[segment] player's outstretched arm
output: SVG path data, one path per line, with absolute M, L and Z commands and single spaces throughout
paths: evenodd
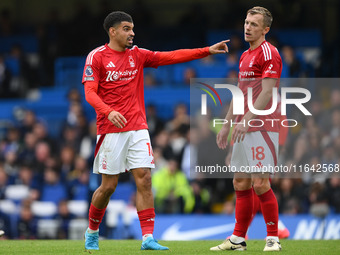
M 202 58 L 212 54 L 220 54 L 228 52 L 228 46 L 225 44 L 231 40 L 224 40 L 209 47 L 192 49 L 182 49 L 173 51 L 165 52 L 156 52 L 159 56 L 159 60 L 158 64 L 159 66 L 166 65 L 182 63 Z
M 229 51 L 228 47 L 226 43 L 230 41 L 231 40 L 224 40 L 209 47 L 209 53 L 212 54 L 221 54 L 229 52 Z

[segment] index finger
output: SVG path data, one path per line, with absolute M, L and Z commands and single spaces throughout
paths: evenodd
M 127 122 L 127 121 L 123 115 L 119 113 L 119 119 L 123 120 L 126 124 Z
M 225 47 L 224 47 L 226 52 L 229 52 L 228 46 L 226 44 Z
M 236 141 L 236 136 L 237 138 L 236 133 L 236 129 L 234 129 L 232 133 L 232 142 L 233 140 L 235 144 Z

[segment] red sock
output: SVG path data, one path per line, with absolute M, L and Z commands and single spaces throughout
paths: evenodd
M 154 226 L 155 215 L 155 211 L 154 208 L 151 208 L 143 210 L 137 212 L 138 214 L 139 219 L 143 236 L 147 234 L 153 234 Z
M 267 236 L 278 236 L 278 203 L 274 193 L 271 188 L 270 190 L 261 195 L 258 196 L 260 200 L 262 213 L 267 227 Z
M 250 219 L 249 225 L 251 224 L 254 218 L 258 211 L 261 211 L 260 201 L 257 195 L 254 190 L 254 188 L 252 188 L 253 202 L 253 208 L 251 220 Z M 249 226 L 248 227 L 249 229 Z
M 99 209 L 97 208 L 91 203 L 89 211 L 89 227 L 91 230 L 95 230 L 99 229 L 99 226 L 105 213 L 106 207 L 102 209 Z
M 236 221 L 234 230 L 233 235 L 235 235 L 239 237 L 243 237 L 245 238 L 246 233 L 252 217 L 253 209 L 252 211 L 253 205 L 253 193 L 252 189 L 248 189 L 250 190 L 236 191 L 236 196 L 235 215 L 235 219 Z

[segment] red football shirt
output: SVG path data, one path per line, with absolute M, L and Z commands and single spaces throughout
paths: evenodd
M 135 46 L 131 49 L 127 49 L 123 52 L 116 51 L 110 48 L 106 45 L 97 48 L 90 53 L 86 60 L 82 81 L 82 83 L 89 81 L 94 81 L 99 83 L 97 94 L 103 102 L 122 114 L 128 122 L 124 128 L 117 128 L 110 122 L 104 114 L 97 112 L 97 133 L 100 134 L 122 132 L 134 130 L 147 129 L 147 125 L 146 118 L 144 101 L 143 72 L 143 67 L 158 67 L 159 63 L 159 57 L 157 53 Z
M 265 40 L 260 46 L 253 50 L 249 49 L 241 55 L 239 67 L 239 87 L 242 91 L 244 95 L 244 113 L 248 113 L 248 87 L 252 87 L 253 99 L 253 103 L 254 103 L 262 90 L 262 78 L 273 78 L 280 79 L 282 68 L 282 61 L 277 49 Z M 264 125 L 259 121 L 253 121 L 250 123 L 254 126 L 262 126 L 260 127 L 249 127 L 248 132 L 258 131 L 262 130 L 275 132 L 279 132 L 279 121 L 266 121 L 266 119 L 274 119 L 278 120 L 281 118 L 275 110 L 273 114 L 262 116 L 258 115 L 255 119 L 259 119 L 263 121 Z M 264 109 L 270 109 L 272 105 L 272 99 Z M 244 117 L 239 115 L 234 122 L 239 122 Z M 279 80 L 277 80 L 276 87 L 279 88 Z

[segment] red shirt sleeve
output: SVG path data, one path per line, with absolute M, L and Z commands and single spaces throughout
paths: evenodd
M 209 47 L 204 47 L 206 48 L 186 49 L 182 49 L 173 51 L 165 52 L 156 52 L 141 48 L 138 48 L 139 53 L 141 53 L 144 58 L 144 67 L 152 67 L 157 68 L 158 66 L 176 64 L 191 61 L 197 59 L 203 58 L 211 54 L 209 52 Z
M 264 61 L 264 63 L 262 66 L 262 78 L 275 78 L 279 79 L 281 75 L 282 67 L 282 61 L 280 56 L 279 53 L 276 48 L 275 48 L 271 50 L 271 52 L 272 58 L 266 61 Z
M 86 59 L 86 60 L 83 73 L 82 82 L 83 84 L 88 81 L 94 81 L 98 83 L 99 82 L 100 64 L 100 60 L 97 59 L 97 55 L 93 54 L 96 53 L 96 49 L 89 53 L 89 54 Z
M 176 64 L 191 61 L 193 60 L 202 58 L 207 56 L 210 55 L 209 51 L 209 47 L 204 47 L 206 48 L 188 49 L 183 49 L 167 52 L 156 52 L 159 56 L 159 60 L 158 65 L 160 66 L 165 65 Z
M 143 67 L 151 67 L 156 68 L 160 65 L 158 63 L 159 57 L 157 53 L 159 52 L 157 52 L 151 51 L 143 48 L 139 48 L 137 47 L 135 48 L 139 51 L 138 52 L 143 59 Z
M 86 81 L 88 82 L 84 82 L 85 96 L 86 100 L 96 111 L 97 112 L 104 114 L 106 116 L 108 116 L 111 111 L 113 111 L 113 109 L 102 101 L 98 95 L 97 93 L 98 89 L 98 83 L 96 82 L 90 81 Z

